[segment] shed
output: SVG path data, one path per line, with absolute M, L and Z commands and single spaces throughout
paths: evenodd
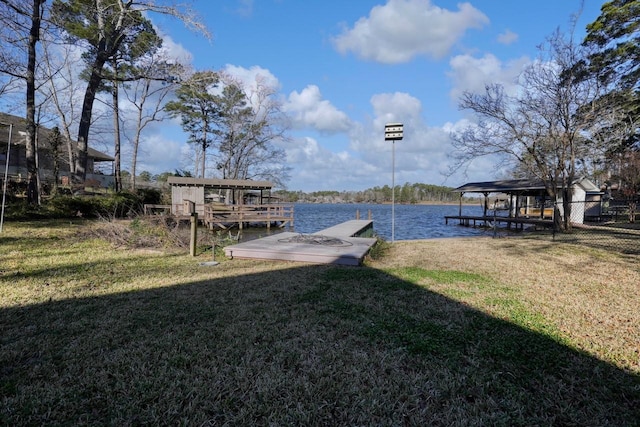
M 263 204 L 270 199 L 270 194 L 273 184 L 267 181 L 242 180 L 206 178 L 174 177 L 168 177 L 167 183 L 171 186 L 171 194 L 172 198 L 171 213 L 177 215 L 184 215 L 184 201 L 189 201 L 195 203 L 196 212 L 200 215 L 204 215 L 204 206 L 207 204 L 216 203 L 230 205 L 242 204 L 243 200 L 243 192 L 250 191 L 256 195 L 256 200 L 259 204 Z

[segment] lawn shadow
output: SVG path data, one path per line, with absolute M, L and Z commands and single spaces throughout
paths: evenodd
M 0 425 L 62 424 L 121 425 L 509 425 L 636 425 L 640 417 L 640 378 L 535 332 L 531 332 L 377 269 L 305 265 L 274 271 L 182 284 L 150 290 L 49 302 L 36 305 L 0 309 Z

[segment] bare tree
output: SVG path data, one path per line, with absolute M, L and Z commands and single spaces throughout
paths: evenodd
M 0 72 L 25 81 L 26 89 L 26 158 L 28 178 L 28 203 L 39 203 L 38 172 L 36 161 L 36 69 L 37 45 L 39 41 L 45 0 L 20 1 L 16 0 L 0 0 L 0 26 L 2 26 L 2 46 L 0 58 Z
M 173 63 L 162 52 L 149 58 L 148 62 L 143 66 L 147 69 L 143 74 L 147 76 L 157 76 L 153 78 L 145 77 L 135 81 L 123 88 L 123 94 L 134 109 L 135 115 L 130 115 L 134 118 L 130 120 L 125 118 L 125 122 L 129 122 L 134 130 L 132 135 L 125 134 L 132 146 L 131 163 L 131 188 L 136 189 L 136 175 L 138 156 L 141 146 L 142 133 L 147 126 L 165 119 L 164 106 L 167 98 L 176 89 L 179 79 L 175 78 L 183 73 L 182 65 Z
M 7 75 L 0 75 L 0 96 L 11 93 L 15 91 L 15 84 L 16 80 L 14 77 Z
M 579 73 L 577 65 L 585 59 L 584 51 L 571 40 L 557 31 L 541 48 L 541 56 L 528 67 L 520 77 L 516 95 L 508 95 L 500 84 L 488 85 L 484 94 L 465 93 L 460 102 L 460 107 L 474 112 L 478 119 L 478 123 L 454 135 L 455 156 L 460 166 L 480 156 L 497 155 L 519 167 L 526 175 L 540 179 L 545 185 L 548 195 L 555 199 L 562 199 L 563 215 L 556 215 L 557 220 L 562 216 L 563 222 L 556 224 L 567 231 L 571 229 L 570 217 L 572 196 L 570 189 L 573 182 L 583 170 L 584 159 L 592 159 L 599 142 L 591 137 L 603 126 L 596 104 L 604 88 L 596 79 L 587 79 Z
M 634 223 L 636 218 L 637 203 L 640 192 L 640 153 L 637 151 L 628 151 L 625 156 L 624 166 L 620 172 L 625 196 L 627 196 L 629 211 L 629 222 Z
M 83 182 L 86 178 L 88 140 L 92 117 L 93 105 L 98 91 L 105 78 L 105 65 L 114 58 L 118 56 L 123 45 L 136 43 L 136 39 L 144 38 L 151 28 L 147 15 L 158 13 L 175 17 L 187 25 L 200 31 L 208 36 L 205 28 L 190 11 L 182 7 L 158 4 L 154 1 L 94 0 L 90 1 L 72 0 L 53 0 L 54 14 L 58 23 L 73 40 L 86 43 L 86 59 L 88 66 L 87 72 L 88 78 L 78 129 L 78 154 L 76 164 L 76 174 Z
M 80 80 L 77 67 L 78 56 L 74 47 L 70 45 L 58 44 L 44 36 L 43 41 L 43 63 L 49 78 L 41 90 L 49 101 L 49 106 L 57 116 L 59 124 L 58 128 L 66 143 L 66 149 L 70 174 L 75 173 L 76 153 L 76 147 L 74 143 L 73 131 L 76 127 L 79 116 L 82 97 L 83 84 Z
M 122 190 L 121 159 L 121 140 L 120 117 L 119 94 L 119 85 L 118 76 L 120 71 L 119 67 L 118 58 L 115 57 L 111 59 L 112 65 L 113 77 L 111 81 L 112 108 L 113 114 L 114 153 L 114 190 L 117 192 Z
M 217 140 L 217 167 L 224 178 L 237 179 L 262 179 L 269 180 L 283 187 L 288 177 L 289 168 L 285 164 L 286 154 L 274 144 L 286 140 L 287 121 L 275 96 L 275 89 L 267 85 L 259 75 L 250 89 L 233 77 L 222 74 L 223 88 L 222 94 L 216 97 L 220 117 L 215 132 Z

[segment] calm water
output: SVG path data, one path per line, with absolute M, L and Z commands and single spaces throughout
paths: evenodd
M 321 230 L 356 218 L 356 211 L 360 210 L 360 219 L 368 219 L 368 211 L 371 211 L 375 233 L 387 240 L 391 240 L 391 229 L 392 209 L 391 205 L 368 204 L 301 204 L 294 204 L 295 222 L 293 231 L 306 234 L 312 234 Z M 444 215 L 458 215 L 460 208 L 456 205 L 395 205 L 395 240 L 406 240 L 465 236 L 491 235 L 492 232 L 477 228 L 464 227 L 454 224 L 445 225 Z M 478 206 L 463 206 L 463 215 L 482 215 L 482 208 Z

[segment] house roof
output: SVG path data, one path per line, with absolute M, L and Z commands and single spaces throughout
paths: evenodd
M 108 162 L 115 161 L 115 158 L 107 154 L 101 152 L 90 147 L 89 146 L 87 152 L 89 157 L 93 158 L 94 162 Z
M 266 181 L 242 180 L 225 179 L 203 178 L 180 177 L 170 176 L 167 180 L 168 184 L 176 186 L 201 186 L 219 189 L 242 189 L 265 190 L 269 190 L 273 188 L 273 183 Z
M 525 195 L 539 194 L 547 189 L 541 180 L 522 179 L 520 180 L 506 180 L 479 182 L 467 183 L 453 190 L 455 192 L 465 193 L 469 192 L 482 193 L 519 193 Z M 577 185 L 587 192 L 600 192 L 599 188 L 587 178 L 579 178 L 573 181 L 572 187 Z M 558 183 L 557 188 L 560 188 L 562 184 Z
M 24 118 L 0 112 L 0 125 L 13 125 L 12 138 L 12 144 L 20 145 L 24 143 L 24 138 L 20 137 L 20 132 L 26 132 L 26 124 Z M 38 136 L 39 146 L 48 150 L 50 149 L 48 142 L 52 130 L 43 126 L 38 126 Z M 111 156 L 89 147 L 86 154 L 96 162 L 106 161 L 114 161 L 115 159 Z M 4 144 L 8 142 L 8 132 L 0 131 L 0 143 Z

